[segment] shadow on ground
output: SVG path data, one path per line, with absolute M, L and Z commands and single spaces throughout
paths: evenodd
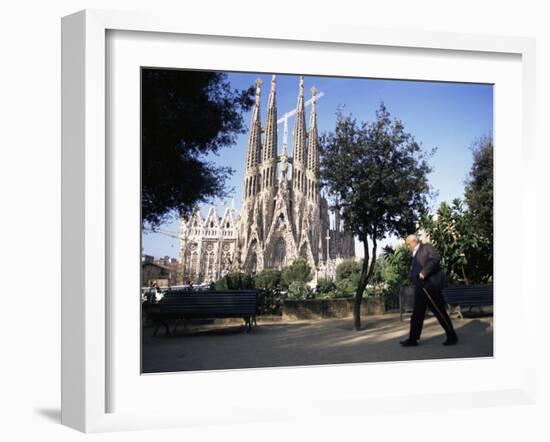
M 378 362 L 454 358 L 489 357 L 493 355 L 493 342 L 492 317 L 475 317 L 453 320 L 460 341 L 456 346 L 442 346 L 445 336 L 435 318 L 427 318 L 419 347 L 402 348 L 397 342 L 408 334 L 409 320 L 400 321 L 398 313 L 363 318 L 363 329 L 355 332 L 352 318 L 305 321 L 259 323 L 249 334 L 244 326 L 232 324 L 213 324 L 181 329 L 174 335 L 161 334 L 151 338 L 152 328 L 146 327 L 143 331 L 143 373 L 245 368 L 280 367 L 370 362 Z

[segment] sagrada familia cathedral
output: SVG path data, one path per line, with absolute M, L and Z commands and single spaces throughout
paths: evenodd
M 276 76 L 272 75 L 265 125 L 262 129 L 260 112 L 261 80 L 256 80 L 256 93 L 249 133 L 243 185 L 243 206 L 239 215 L 229 206 L 220 218 L 213 206 L 204 220 L 197 208 L 189 218 L 180 220 L 180 249 L 181 283 L 191 282 L 195 283 L 215 281 L 230 272 L 241 271 L 254 274 L 265 269 L 282 269 L 299 257 L 305 258 L 313 270 L 314 275 L 313 282 L 322 277 L 333 277 L 337 263 L 343 259 L 355 256 L 353 236 L 345 232 L 343 224 L 338 213 L 330 214 L 326 199 L 321 195 L 318 176 L 319 162 L 319 146 L 316 116 L 317 90 L 312 88 L 312 98 L 306 103 L 311 105 L 309 124 L 307 129 L 304 96 L 304 78 L 300 77 L 298 100 L 296 109 L 292 112 L 295 116 L 292 156 L 287 153 L 286 132 L 286 120 L 282 151 L 278 153 L 277 125 L 282 121 L 277 119 L 276 91 Z

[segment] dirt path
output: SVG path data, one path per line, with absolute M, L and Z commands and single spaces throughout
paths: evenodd
M 434 317 L 427 318 L 419 347 L 402 348 L 397 342 L 407 336 L 409 325 L 408 319 L 400 322 L 398 313 L 377 316 L 363 317 L 363 330 L 354 331 L 352 318 L 284 322 L 278 321 L 262 322 L 250 333 L 243 332 L 243 326 L 232 324 L 220 324 L 181 328 L 176 336 L 166 336 L 162 328 L 156 338 L 151 337 L 153 329 L 147 326 L 143 331 L 143 373 L 226 369 L 241 368 L 294 366 L 429 359 L 493 356 L 493 317 L 452 319 L 460 340 L 456 346 L 443 346 L 444 333 Z

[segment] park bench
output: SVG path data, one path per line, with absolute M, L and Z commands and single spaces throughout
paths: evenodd
M 468 307 L 470 312 L 475 307 L 479 308 L 480 312 L 483 313 L 482 306 L 493 306 L 493 284 L 484 284 L 468 285 L 460 284 L 458 285 L 451 285 L 446 287 L 441 291 L 446 302 L 450 307 L 449 315 L 456 311 L 461 319 L 463 317 L 461 308 Z
M 479 308 L 480 312 L 483 313 L 482 307 L 493 305 L 493 284 L 464 285 L 460 284 L 447 286 L 442 290 L 442 294 L 448 306 L 449 315 L 457 313 L 460 318 L 463 317 L 461 309 L 468 307 L 470 312 L 475 307 Z M 403 287 L 399 295 L 399 301 L 400 319 L 403 320 L 403 314 L 407 311 L 412 311 L 414 302 L 414 287 Z
M 247 327 L 247 332 L 251 332 L 252 324 L 255 320 L 257 305 L 257 292 L 253 290 L 231 291 L 206 291 L 196 292 L 181 290 L 170 290 L 165 293 L 163 299 L 159 302 L 146 307 L 146 315 L 156 326 L 153 336 L 155 336 L 159 328 L 164 325 L 167 334 L 171 333 L 168 325 L 170 321 L 175 321 L 173 332 L 175 332 L 179 323 L 183 323 L 185 328 L 185 321 L 189 319 L 243 318 Z

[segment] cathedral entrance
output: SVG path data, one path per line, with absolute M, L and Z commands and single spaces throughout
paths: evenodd
M 284 240 L 281 236 L 276 242 L 273 252 L 272 263 L 271 267 L 281 271 L 286 264 L 286 245 Z

